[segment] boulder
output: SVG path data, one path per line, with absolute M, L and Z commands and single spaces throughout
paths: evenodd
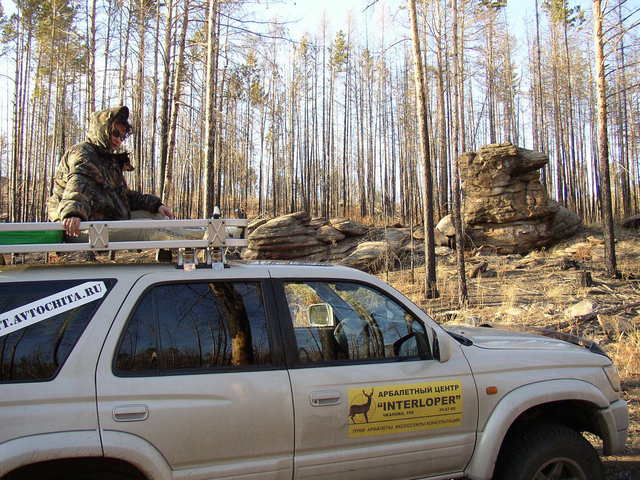
M 359 236 L 363 235 L 367 233 L 369 229 L 365 226 L 349 219 L 342 217 L 329 219 L 329 222 L 334 228 L 347 236 Z
M 551 206 L 555 211 L 552 222 L 551 228 L 552 240 L 557 241 L 573 236 L 579 229 L 582 223 L 582 219 L 575 213 L 571 211 L 552 200 L 549 201 Z
M 317 231 L 317 238 L 323 242 L 329 244 L 334 244 L 346 238 L 346 236 L 342 233 L 336 229 L 329 225 L 322 225 Z
M 455 237 L 455 228 L 453 222 L 453 218 L 451 214 L 448 214 L 439 221 L 435 228 L 444 235 L 448 237 Z
M 243 252 L 242 257 L 247 260 L 264 259 L 284 260 L 293 259 L 303 259 L 311 255 L 328 255 L 327 245 L 317 238 L 315 229 L 310 226 L 310 217 L 304 212 L 297 212 L 269 220 L 256 227 L 248 236 L 248 248 Z
M 578 317 L 590 314 L 594 312 L 597 307 L 597 303 L 589 299 L 585 299 L 571 306 L 565 311 L 565 315 L 571 318 Z
M 549 244 L 551 239 L 550 230 L 550 218 L 546 222 L 532 221 L 521 221 L 504 224 L 480 225 L 474 225 L 468 226 L 465 233 L 472 238 L 473 243 L 493 248 L 498 254 L 521 253 L 527 253 L 533 249 L 543 247 Z
M 310 217 L 304 212 L 298 212 L 285 215 L 269 220 L 253 230 L 248 238 L 249 242 L 249 248 L 252 248 L 251 243 L 264 239 L 269 240 L 277 238 L 284 238 L 299 235 L 308 235 L 315 236 L 316 230 L 309 225 Z
M 450 239 L 436 227 L 434 230 L 434 240 L 436 246 L 449 246 Z M 425 234 L 423 226 L 419 226 L 414 228 L 412 235 L 415 240 L 422 242 L 424 242 Z
M 269 239 L 265 239 L 250 241 L 248 248 L 267 252 L 285 251 L 294 249 L 297 250 L 306 248 L 322 246 L 323 248 L 327 247 L 325 243 L 318 240 L 315 236 L 309 235 L 294 235 L 284 238 L 279 238 L 275 241 Z M 293 251 L 292 254 L 296 254 Z
M 309 223 L 309 225 L 313 228 L 318 229 L 323 226 L 329 224 L 329 222 L 326 218 L 322 217 L 312 217 Z
M 384 240 L 390 244 L 391 248 L 396 249 L 400 248 L 409 241 L 411 234 L 410 229 L 404 228 L 388 228 L 383 232 Z
M 423 226 L 421 225 L 414 227 L 414 228 L 412 232 L 412 235 L 415 240 L 424 240 L 425 236 L 425 231 Z
M 246 234 L 247 236 L 252 233 L 255 229 L 269 221 L 269 219 L 263 218 L 256 218 L 248 223 Z
M 385 263 L 385 259 L 387 259 L 391 252 L 389 244 L 383 241 L 377 241 L 375 242 L 366 242 L 360 243 L 350 255 L 343 259 L 341 263 L 347 266 L 374 273 L 381 270 Z

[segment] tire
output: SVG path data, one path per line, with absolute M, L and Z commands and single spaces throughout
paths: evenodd
M 563 425 L 551 424 L 545 424 L 515 433 L 507 436 L 499 460 L 494 480 L 603 480 L 603 468 L 597 453 L 590 443 L 575 431 Z
M 94 472 L 89 472 L 77 474 L 73 474 L 63 477 L 67 480 L 136 480 L 141 477 L 133 476 L 124 473 L 105 471 L 96 471 Z
M 53 465 L 45 463 L 25 467 L 9 474 L 1 479 L 4 480 L 30 480 L 34 479 L 41 480 L 146 480 L 143 476 L 129 467 L 117 464 L 111 465 L 102 465 L 96 464 L 101 460 L 95 459 L 94 460 L 70 462 L 66 461 L 62 461 Z

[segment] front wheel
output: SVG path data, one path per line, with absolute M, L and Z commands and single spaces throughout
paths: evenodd
M 563 425 L 546 424 L 508 436 L 499 460 L 494 480 L 604 480 L 602 466 L 597 453 L 590 443 L 577 432 Z

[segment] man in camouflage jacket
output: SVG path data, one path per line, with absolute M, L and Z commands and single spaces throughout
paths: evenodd
M 132 210 L 142 210 L 160 217 L 173 217 L 171 210 L 163 204 L 159 198 L 153 195 L 140 193 L 128 188 L 122 171 L 134 169 L 128 161 L 128 154 L 115 153 L 131 129 L 128 119 L 129 111 L 125 105 L 95 112 L 91 116 L 87 140 L 73 146 L 65 153 L 57 167 L 54 179 L 53 192 L 48 201 L 48 214 L 51 221 L 60 221 L 69 237 L 77 237 L 80 232 L 79 227 L 80 221 L 93 220 L 130 220 Z

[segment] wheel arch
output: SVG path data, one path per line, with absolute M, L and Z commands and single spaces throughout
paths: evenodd
M 142 478 L 151 478 L 159 480 L 170 480 L 172 476 L 171 469 L 167 461 L 153 445 L 138 436 L 118 431 L 102 431 L 102 445 L 97 430 L 84 431 L 58 432 L 24 437 L 8 441 L 0 445 L 0 478 L 4 479 L 6 474 L 27 471 L 27 468 L 42 468 L 35 465 L 61 465 L 64 461 L 69 465 L 84 466 L 87 459 L 96 462 L 102 462 L 106 466 L 113 466 L 117 464 L 131 472 L 139 472 Z M 24 478 L 38 478 L 33 476 Z
M 25 465 L 10 472 L 1 480 L 28 480 L 36 478 L 45 479 L 58 475 L 62 478 L 71 478 L 78 475 L 84 475 L 83 478 L 90 478 L 92 472 L 100 472 L 109 473 L 122 479 L 133 480 L 145 480 L 146 478 L 142 472 L 130 463 L 118 459 L 102 457 L 82 457 L 78 458 L 66 458 L 51 460 Z
M 591 384 L 581 380 L 566 379 L 538 382 L 521 387 L 510 392 L 501 399 L 494 409 L 485 425 L 483 431 L 479 432 L 474 453 L 465 473 L 470 480 L 486 480 L 492 477 L 504 441 L 510 433 L 542 418 L 553 420 L 579 431 L 589 431 L 601 437 L 606 443 L 611 432 L 596 413 L 610 404 L 601 391 Z
M 101 457 L 103 454 L 97 430 L 83 430 L 79 431 L 57 432 L 27 436 L 13 439 L 0 444 L 0 479 L 8 473 L 31 464 L 36 464 L 58 459 L 88 457 Z

